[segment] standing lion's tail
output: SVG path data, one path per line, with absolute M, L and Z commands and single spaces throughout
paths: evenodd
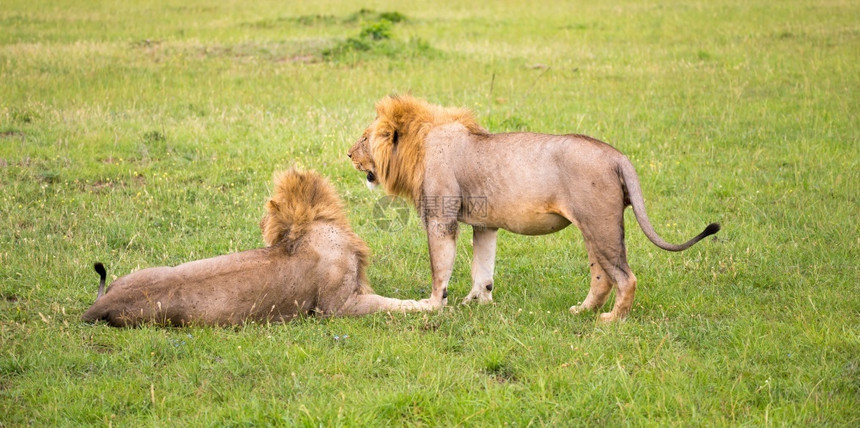
M 638 178 L 632 164 L 626 157 L 622 157 L 622 161 L 619 162 L 619 169 L 627 191 L 627 195 L 638 223 L 646 236 L 657 246 L 662 249 L 669 251 L 682 251 L 690 247 L 706 237 L 717 233 L 721 228 L 719 223 L 711 223 L 699 234 L 685 243 L 678 245 L 669 243 L 662 239 L 656 232 L 651 224 L 646 212 L 644 204 L 644 200 Z
M 96 301 L 104 295 L 106 277 L 106 270 L 104 266 L 101 262 L 95 262 L 94 267 L 95 271 L 100 275 L 100 279 L 97 297 Z

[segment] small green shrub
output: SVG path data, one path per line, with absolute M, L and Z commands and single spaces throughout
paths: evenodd
M 321 52 L 325 60 L 342 61 L 355 60 L 363 56 L 382 56 L 392 58 L 404 58 L 427 57 L 435 56 L 436 51 L 432 48 L 428 42 L 418 38 L 411 39 L 405 42 L 394 38 L 393 27 L 395 23 L 405 22 L 407 18 L 399 12 L 390 12 L 375 14 L 368 10 L 363 9 L 350 16 L 345 22 L 352 22 L 367 19 L 370 15 L 376 18 L 365 22 L 357 36 L 348 38 Z
M 381 20 L 373 22 L 368 25 L 363 27 L 359 35 L 359 39 L 382 40 L 392 39 L 392 22 L 382 18 Z

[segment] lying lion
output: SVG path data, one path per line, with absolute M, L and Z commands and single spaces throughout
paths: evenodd
M 717 223 L 708 225 L 702 233 L 682 245 L 669 244 L 656 234 L 647 216 L 638 178 L 630 161 L 617 150 L 605 143 L 583 135 L 551 135 L 531 133 L 490 134 L 479 125 L 468 110 L 436 106 L 410 96 L 389 96 L 376 104 L 377 117 L 347 153 L 357 170 L 365 172 L 368 186 L 381 184 L 387 192 L 410 199 L 418 210 L 427 231 L 433 284 L 430 298 L 422 302 L 438 308 L 444 305 L 455 256 L 459 221 L 473 226 L 472 289 L 463 301 L 491 302 L 497 230 L 502 229 L 525 235 L 540 235 L 558 231 L 573 223 L 581 229 L 589 256 L 592 280 L 589 293 L 581 304 L 571 307 L 570 311 L 596 310 L 604 305 L 613 286 L 617 286 L 617 296 L 613 310 L 600 316 L 604 320 L 611 321 L 627 315 L 632 305 L 637 282 L 627 263 L 624 240 L 623 211 L 630 204 L 643 233 L 658 247 L 671 251 L 681 251 L 721 229 Z
M 326 316 L 361 315 L 379 311 L 408 311 L 427 308 L 413 300 L 397 300 L 373 294 L 365 275 L 369 254 L 368 246 L 352 230 L 345 216 L 342 202 L 331 185 L 317 173 L 291 170 L 276 178 L 274 196 L 266 204 L 267 213 L 260 224 L 267 247 L 187 263 L 174 267 L 149 268 L 116 279 L 105 293 L 106 272 L 101 262 L 94 265 L 101 278 L 96 301 L 81 317 L 85 322 L 104 320 L 113 326 L 132 326 L 147 322 L 175 325 L 229 325 L 252 321 L 263 322 L 287 321 L 300 315 L 315 314 Z

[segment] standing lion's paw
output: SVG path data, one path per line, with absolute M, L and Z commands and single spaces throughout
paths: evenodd
M 589 311 L 593 311 L 593 309 L 580 304 L 577 305 L 571 306 L 569 309 L 570 313 L 575 315 L 578 314 Z
M 465 297 L 461 303 L 464 305 L 476 302 L 480 304 L 489 304 L 493 302 L 491 292 L 483 291 L 476 292 L 472 291 Z
M 623 320 L 624 316 L 619 316 L 613 311 L 614 312 L 610 312 L 602 313 L 600 316 L 600 320 L 604 322 L 612 322 L 619 321 Z

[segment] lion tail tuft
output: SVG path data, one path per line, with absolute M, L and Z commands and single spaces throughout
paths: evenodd
M 100 278 L 99 286 L 97 296 L 97 300 L 104 295 L 106 279 L 106 270 L 104 266 L 101 262 L 95 262 L 94 267 L 95 271 L 99 274 Z

